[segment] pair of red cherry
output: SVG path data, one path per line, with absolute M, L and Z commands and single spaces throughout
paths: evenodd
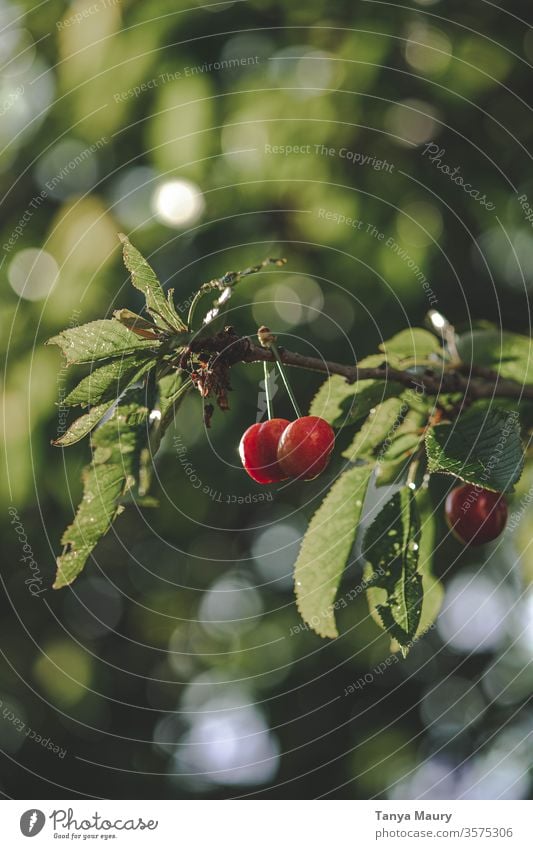
M 333 430 L 325 420 L 316 416 L 303 416 L 290 423 L 287 419 L 274 418 L 262 423 L 257 423 L 249 427 L 242 436 L 239 446 L 239 453 L 246 472 L 257 482 L 261 484 L 275 483 L 292 477 L 310 480 L 319 475 L 327 466 L 334 444 L 335 438 Z

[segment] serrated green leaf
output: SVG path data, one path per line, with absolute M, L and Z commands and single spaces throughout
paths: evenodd
M 405 390 L 402 396 L 408 405 L 410 410 L 408 416 L 413 417 L 418 416 L 419 421 L 425 423 L 430 415 L 433 411 L 435 406 L 434 399 L 426 395 L 424 391 L 419 388 L 413 389 Z
M 422 407 L 416 408 L 411 407 L 407 412 L 399 426 L 395 435 L 401 436 L 405 434 L 418 434 L 422 435 L 422 430 L 427 423 L 432 407 L 428 403 Z M 409 397 L 409 405 L 411 402 L 411 394 Z
M 408 462 L 408 458 L 400 458 L 399 460 L 391 461 L 386 461 L 379 459 L 376 465 L 374 482 L 377 487 L 393 484 L 401 481 L 404 474 Z
M 503 378 L 514 380 L 520 383 L 533 383 L 533 341 L 528 337 L 513 333 L 494 330 L 477 330 L 460 335 L 457 344 L 458 352 L 464 362 L 483 367 L 493 370 Z
M 340 427 L 349 425 L 367 416 L 371 409 L 390 397 L 399 395 L 403 389 L 401 385 L 391 381 L 368 379 L 362 380 L 350 385 L 345 379 L 337 375 L 333 375 L 324 382 L 311 402 L 309 414 L 322 417 L 334 427 Z M 377 367 L 385 361 L 383 355 L 372 355 L 358 362 L 358 367 Z
M 367 419 L 355 436 L 349 447 L 343 452 L 342 456 L 352 461 L 359 457 L 364 458 L 373 456 L 375 452 L 394 432 L 406 411 L 405 401 L 400 397 L 387 399 L 376 407 L 372 408 Z
M 403 464 L 408 455 L 416 450 L 423 437 L 423 428 L 427 421 L 430 409 L 428 402 L 417 395 L 414 391 L 408 390 L 396 398 L 390 398 L 372 410 L 349 447 L 342 454 L 348 459 L 377 457 L 382 465 L 393 461 L 396 469 L 398 460 Z
M 356 466 L 346 471 L 336 480 L 318 509 L 313 516 L 304 537 L 296 563 L 294 576 L 297 605 L 302 618 L 319 636 L 332 638 L 338 636 L 333 605 L 340 581 L 354 542 L 366 492 L 372 471 L 372 466 Z
M 76 419 L 62 435 L 52 442 L 53 445 L 60 447 L 67 447 L 76 443 L 82 439 L 94 429 L 111 407 L 114 401 L 112 400 L 93 407 L 89 412 Z
M 376 620 L 399 644 L 405 657 L 420 623 L 423 598 L 422 577 L 418 570 L 420 535 L 420 524 L 415 497 L 411 489 L 405 487 L 394 494 L 366 531 L 363 543 L 363 554 L 368 562 L 365 572 L 365 579 L 373 585 L 367 590 L 370 609 Z
M 116 406 L 110 419 L 94 432 L 91 438 L 93 457 L 91 465 L 86 468 L 83 475 L 83 497 L 73 522 L 65 531 L 62 540 L 67 549 L 57 559 L 58 569 L 54 588 L 58 589 L 72 582 L 83 569 L 88 558 L 100 539 L 109 529 L 112 523 L 123 508 L 121 503 L 127 492 L 131 492 L 140 475 L 140 457 L 148 442 L 148 409 L 143 402 L 143 390 L 130 390 L 122 401 Z
M 123 468 L 125 474 L 137 476 L 137 466 L 140 453 L 147 441 L 148 409 L 144 404 L 142 390 L 132 390 L 114 410 L 113 416 L 92 435 L 91 444 L 96 460 L 106 457 L 104 461 L 119 465 Z
M 147 320 L 128 309 L 122 308 L 113 312 L 113 318 L 115 319 L 142 338 L 153 339 L 158 337 L 159 331 L 153 322 Z
M 84 568 L 93 548 L 88 546 L 84 547 L 80 545 L 79 547 L 71 549 L 64 554 L 57 558 L 57 568 L 56 577 L 53 585 L 53 589 L 60 589 L 72 583 L 78 576 Z
M 161 378 L 158 382 L 159 407 L 162 417 L 165 417 L 177 397 L 180 397 L 180 394 L 184 388 L 184 384 L 188 381 L 188 375 L 180 371 L 175 371 Z
M 66 359 L 68 365 L 76 363 L 81 364 L 86 364 L 114 357 L 120 357 L 138 352 L 142 350 L 156 349 L 159 343 L 153 340 L 141 339 L 115 319 L 96 320 L 77 327 L 68 328 L 49 340 L 46 344 L 55 344 L 60 347 Z
M 408 391 L 401 396 L 406 404 L 412 405 L 387 441 L 382 446 L 377 456 L 378 460 L 376 467 L 374 483 L 377 487 L 391 484 L 400 481 L 413 454 L 418 448 L 423 439 L 424 433 L 423 429 L 427 422 L 431 407 L 429 403 L 413 391 Z
M 106 464 L 86 469 L 83 480 L 84 493 L 73 523 L 66 529 L 61 542 L 68 547 L 67 551 L 57 559 L 57 573 L 54 588 L 58 589 L 71 583 L 82 570 L 91 552 L 101 537 L 107 532 L 118 510 L 118 501 L 124 491 L 125 475 L 121 467 L 113 464 Z
M 404 387 L 400 384 L 390 380 L 385 381 L 377 380 L 361 380 L 356 386 L 356 393 L 350 408 L 350 417 L 347 424 L 355 422 L 362 418 L 367 416 L 371 409 L 389 398 L 399 396 L 402 392 Z
M 512 487 L 520 477 L 523 466 L 524 458 L 517 415 L 514 411 L 509 412 L 496 408 L 489 410 L 482 410 L 471 409 L 452 424 L 440 424 L 428 430 L 426 437 L 426 446 L 428 458 L 428 471 L 454 475 L 466 482 L 494 491 L 501 492 Z
M 84 378 L 80 382 L 64 399 L 63 404 L 72 406 L 79 405 L 98 404 L 104 401 L 116 399 L 127 385 L 140 379 L 155 364 L 155 360 L 144 353 L 140 353 L 121 358 L 115 358 L 92 372 Z
M 409 455 L 413 454 L 423 438 L 422 433 L 412 432 L 410 433 L 396 433 L 386 448 L 381 456 L 384 462 L 393 461 L 399 461 L 403 459 L 407 459 Z
M 444 588 L 441 582 L 435 575 L 433 571 L 435 556 L 435 548 L 438 508 L 433 508 L 428 490 L 419 490 L 416 494 L 416 498 L 420 520 L 420 543 L 418 569 L 422 577 L 423 601 L 420 622 L 416 633 L 417 637 L 425 633 L 434 623 L 442 606 L 444 595 Z
M 433 355 L 442 354 L 442 348 L 440 343 L 436 336 L 422 328 L 414 327 L 403 330 L 390 339 L 380 344 L 379 348 L 386 354 L 388 358 L 394 357 L 400 361 L 407 360 L 421 364 L 427 361 Z
M 150 439 L 150 446 L 152 455 L 156 453 L 163 437 L 167 429 L 172 422 L 179 407 L 185 398 L 187 393 L 193 387 L 192 380 L 187 375 L 182 372 L 175 372 L 160 379 L 158 383 L 158 402 L 160 414 L 159 421 L 154 424 Z
M 80 543 L 80 547 L 92 547 L 107 530 L 110 523 L 109 516 L 114 513 L 116 500 L 121 495 L 125 477 L 124 470 L 119 465 L 111 464 L 105 464 L 97 467 L 84 470 L 83 477 L 84 491 L 82 500 L 77 511 L 75 522 L 65 530 L 61 542 L 65 545 L 69 544 L 76 545 Z
M 178 333 L 187 329 L 185 324 L 176 311 L 170 299 L 168 300 L 160 283 L 153 269 L 139 251 L 135 248 L 124 234 L 118 234 L 123 246 L 123 254 L 124 262 L 131 275 L 131 279 L 134 286 L 145 294 L 146 306 L 155 323 L 162 329 L 167 330 L 171 329 Z

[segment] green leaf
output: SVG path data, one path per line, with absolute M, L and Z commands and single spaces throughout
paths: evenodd
M 113 318 L 135 333 L 142 338 L 153 339 L 158 338 L 159 331 L 156 325 L 126 308 L 113 311 Z
M 452 424 L 440 424 L 428 430 L 426 437 L 426 446 L 428 458 L 428 471 L 433 472 L 441 472 L 454 475 L 466 482 L 499 492 L 511 488 L 521 475 L 524 459 L 517 413 L 513 411 L 508 412 L 498 408 L 487 410 L 477 410 L 473 408 L 463 415 Z
M 342 456 L 352 461 L 358 457 L 365 458 L 373 456 L 375 452 L 393 433 L 405 414 L 407 409 L 405 401 L 400 397 L 387 399 L 376 407 L 372 408 L 368 417 L 356 435 L 348 448 L 343 452 Z
M 155 323 L 161 328 L 165 330 L 171 329 L 178 333 L 186 330 L 186 325 L 175 310 L 170 298 L 168 300 L 160 283 L 152 268 L 139 251 L 135 248 L 124 234 L 118 234 L 123 246 L 123 254 L 124 262 L 131 275 L 131 279 L 134 286 L 145 294 L 146 306 Z
M 374 483 L 377 487 L 399 482 L 402 478 L 413 454 L 418 448 L 424 437 L 424 428 L 431 410 L 431 406 L 426 399 L 421 398 L 415 391 L 407 390 L 401 397 L 405 405 L 412 405 L 403 418 L 397 418 L 398 427 L 393 428 L 377 454 L 377 460 Z
M 68 328 L 49 340 L 46 344 L 56 344 L 61 348 L 68 365 L 75 363 L 86 364 L 112 357 L 118 357 L 136 353 L 142 350 L 155 349 L 159 343 L 153 340 L 141 339 L 118 321 L 111 319 L 93 321 L 78 327 Z
M 353 384 L 349 384 L 345 379 L 337 375 L 333 375 L 324 382 L 313 399 L 308 414 L 322 417 L 334 427 L 340 427 L 352 424 L 358 420 L 367 416 L 371 409 L 388 398 L 399 395 L 403 389 L 401 385 L 390 381 L 370 379 L 361 380 Z M 380 366 L 384 361 L 383 355 L 372 355 L 361 360 L 357 365 L 362 368 Z
M 398 461 L 403 459 L 407 459 L 409 455 L 413 454 L 416 449 L 422 440 L 423 434 L 415 432 L 406 433 L 396 433 L 391 440 L 390 444 L 386 449 L 381 456 L 384 462 L 393 461 Z
M 420 535 L 420 523 L 415 498 L 411 489 L 405 487 L 394 494 L 366 531 L 363 544 L 363 554 L 368 562 L 364 577 L 372 585 L 367 591 L 371 611 L 378 622 L 399 644 L 405 657 L 420 623 L 423 597 L 422 578 L 418 570 Z
M 84 493 L 74 521 L 64 533 L 62 543 L 68 547 L 67 551 L 57 559 L 57 573 L 54 588 L 58 589 L 69 584 L 78 576 L 101 536 L 105 534 L 111 525 L 118 509 L 118 501 L 124 491 L 125 477 L 122 467 L 111 464 L 106 464 L 86 469 L 83 478 Z
M 79 405 L 98 404 L 104 401 L 116 399 L 127 385 L 140 379 L 155 363 L 154 358 L 150 358 L 144 353 L 140 353 L 121 358 L 116 358 L 95 370 L 84 378 L 80 382 L 64 399 L 63 404 L 72 406 Z
M 384 461 L 383 459 L 379 459 L 376 465 L 375 478 L 374 480 L 375 486 L 379 487 L 401 482 L 405 473 L 408 461 L 408 458 L 401 458 L 398 460 Z
M 93 407 L 89 412 L 76 419 L 62 435 L 52 442 L 53 445 L 60 447 L 67 447 L 78 442 L 94 429 L 114 403 L 115 402 L 111 400 Z
M 295 590 L 298 609 L 305 622 L 321 637 L 338 637 L 333 605 L 341 578 L 353 545 L 372 469 L 370 465 L 353 467 L 346 471 L 336 480 L 313 517 L 305 534 L 295 566 Z
M 162 417 L 165 418 L 177 398 L 182 397 L 181 394 L 185 388 L 185 383 L 189 383 L 188 375 L 180 371 L 175 371 L 161 378 L 158 382 L 159 407 Z
M 419 563 L 418 568 L 422 578 L 423 600 L 421 616 L 416 635 L 418 637 L 425 633 L 434 623 L 440 611 L 444 597 L 444 588 L 440 580 L 433 574 L 438 508 L 434 509 L 427 489 L 421 489 L 416 494 L 416 499 L 419 512 L 421 533 L 420 534 Z
M 140 452 L 147 442 L 147 436 L 148 408 L 144 405 L 142 390 L 132 390 L 117 407 L 112 417 L 94 433 L 91 439 L 91 443 L 93 450 L 93 463 L 98 464 L 108 462 L 121 466 L 127 476 L 136 476 Z
M 142 402 L 141 390 L 130 392 L 130 398 L 120 405 L 113 417 L 94 433 L 91 440 L 93 452 L 93 464 L 110 463 L 120 465 L 125 473 L 128 491 L 135 486 L 137 493 L 145 497 L 150 481 L 149 471 L 146 467 L 148 462 L 150 471 L 153 457 L 148 450 L 149 430 L 148 409 Z
M 350 460 L 358 456 L 362 458 L 378 458 L 379 464 L 376 483 L 380 485 L 390 478 L 394 480 L 405 464 L 407 459 L 418 447 L 423 438 L 423 429 L 428 419 L 430 408 L 427 400 L 420 398 L 414 390 L 406 390 L 398 398 L 391 398 L 372 410 L 351 444 L 342 455 Z
M 83 473 L 83 497 L 73 522 L 65 531 L 62 542 L 67 548 L 57 559 L 58 569 L 54 588 L 58 589 L 72 582 L 83 569 L 92 551 L 123 508 L 121 503 L 126 493 L 131 492 L 140 477 L 140 457 L 148 442 L 148 409 L 143 402 L 143 390 L 130 390 L 115 408 L 111 417 L 91 437 L 93 460 Z
M 495 398 L 487 398 L 475 400 L 475 410 L 488 409 L 494 409 L 499 408 L 503 410 L 507 413 L 516 412 L 521 424 L 521 428 L 523 432 L 533 427 L 533 400 L 525 399 L 512 399 L 501 397 Z
M 441 609 L 444 598 L 444 588 L 440 580 L 434 575 L 433 570 L 437 521 L 437 511 L 432 508 L 431 500 L 427 489 L 422 489 L 417 491 L 415 495 L 420 517 L 420 541 L 418 571 L 421 573 L 423 598 L 420 620 L 413 641 L 414 642 L 428 632 L 433 626 Z M 397 651 L 402 650 L 400 645 L 394 638 L 391 642 L 391 651 Z
M 422 328 L 414 327 L 403 330 L 390 339 L 380 344 L 379 348 L 386 354 L 388 359 L 396 359 L 400 367 L 406 364 L 401 361 L 408 360 L 414 363 L 422 364 L 428 360 L 434 358 L 436 354 L 442 355 L 442 348 L 440 342 L 435 335 Z
M 500 332 L 496 330 L 477 330 L 460 335 L 457 344 L 458 352 L 464 362 L 491 369 L 503 378 L 514 380 L 520 383 L 533 383 L 533 342 L 529 337 L 507 332 Z

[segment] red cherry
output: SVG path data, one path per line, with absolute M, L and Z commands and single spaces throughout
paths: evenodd
M 507 519 L 507 505 L 502 493 L 494 492 L 469 484 L 454 488 L 448 495 L 445 504 L 445 515 L 448 525 L 454 534 L 462 543 L 477 546 L 492 541 L 500 535 L 505 527 Z
M 265 422 L 252 425 L 246 430 L 240 441 L 239 452 L 242 463 L 247 473 L 257 482 L 263 484 L 278 482 L 287 478 L 287 476 L 277 463 L 277 448 L 280 437 L 285 428 L 290 424 L 288 420 L 279 418 L 274 418 Z
M 287 476 L 296 477 L 309 480 L 319 475 L 327 466 L 334 444 L 335 438 L 333 430 L 325 420 L 316 416 L 305 416 L 299 418 L 290 424 L 283 432 L 279 441 L 277 455 L 278 463 Z

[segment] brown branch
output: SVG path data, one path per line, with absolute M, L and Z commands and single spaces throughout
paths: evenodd
M 327 376 L 336 375 L 343 377 L 350 383 L 368 379 L 393 381 L 407 387 L 433 395 L 444 393 L 459 393 L 471 401 L 478 399 L 497 397 L 519 400 L 533 400 L 533 386 L 524 386 L 517 382 L 500 378 L 495 374 L 492 379 L 488 379 L 488 373 L 482 376 L 477 368 L 469 369 L 463 365 L 460 369 L 452 369 L 446 370 L 428 369 L 420 373 L 404 371 L 388 366 L 385 360 L 380 367 L 358 367 L 325 360 L 296 353 L 282 348 L 278 348 L 281 359 L 285 365 L 321 373 Z M 239 362 L 249 363 L 258 362 L 276 362 L 271 350 L 253 344 L 248 337 L 238 337 L 230 327 L 226 330 L 211 337 L 194 339 L 189 348 L 193 352 L 217 353 L 229 367 Z

